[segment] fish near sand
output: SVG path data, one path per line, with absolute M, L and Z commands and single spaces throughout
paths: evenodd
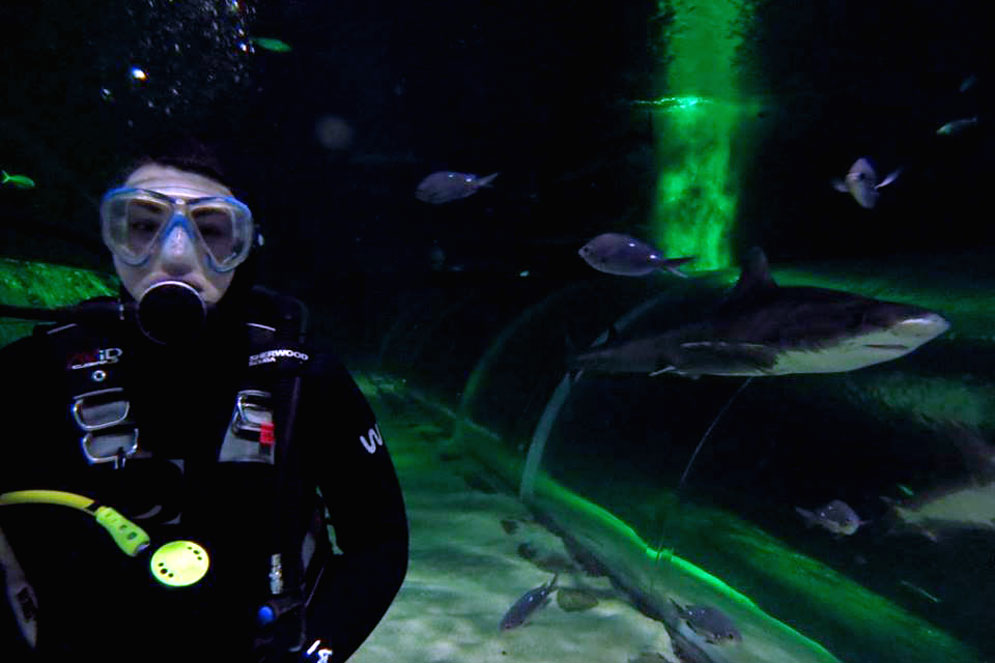
M 670 599 L 677 611 L 680 618 L 686 621 L 691 630 L 701 637 L 709 644 L 722 644 L 742 641 L 742 636 L 732 619 L 716 607 L 704 605 L 694 605 L 682 606 L 674 600 Z
M 414 194 L 417 199 L 430 204 L 441 204 L 469 197 L 475 193 L 482 187 L 488 186 L 500 173 L 496 173 L 480 178 L 473 174 L 461 173 L 449 171 L 439 171 L 426 176 L 418 185 Z
M 664 257 L 663 253 L 651 245 L 624 234 L 612 233 L 604 233 L 592 239 L 577 252 L 590 266 L 599 271 L 609 274 L 627 276 L 644 276 L 659 270 L 665 270 L 683 278 L 688 276 L 676 268 L 694 259 L 693 257 L 671 258 Z
M 553 578 L 547 583 L 527 592 L 514 603 L 504 615 L 499 625 L 502 631 L 513 629 L 526 623 L 535 613 L 549 602 L 549 595 L 557 589 L 558 574 L 554 574 Z
M 885 177 L 884 181 L 878 182 L 877 175 L 869 159 L 865 157 L 861 157 L 854 162 L 843 180 L 837 179 L 833 182 L 834 188 L 843 193 L 849 193 L 860 206 L 866 209 L 874 209 L 880 195 L 879 189 L 895 181 L 901 172 L 901 169 L 897 169 Z
M 841 291 L 812 287 L 780 287 L 773 281 L 763 250 L 754 249 L 744 262 L 739 281 L 715 312 L 701 320 L 633 339 L 619 340 L 611 331 L 607 342 L 568 358 L 568 368 L 575 373 L 582 371 L 610 374 L 632 373 L 653 376 L 669 373 L 691 377 L 703 375 L 730 376 L 760 376 L 845 372 L 903 357 L 947 330 L 950 324 L 937 313 L 915 306 L 883 301 Z
M 799 507 L 795 507 L 796 512 L 804 519 L 807 526 L 819 526 L 838 536 L 849 535 L 856 533 L 860 526 L 870 521 L 863 521 L 851 507 L 843 501 L 836 499 L 823 506 L 811 511 L 806 510 Z

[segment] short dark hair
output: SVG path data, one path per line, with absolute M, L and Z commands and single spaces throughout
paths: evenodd
M 125 170 L 119 175 L 118 182 L 123 182 L 138 168 L 153 163 L 199 174 L 231 187 L 228 178 L 228 173 L 222 162 L 219 148 L 199 138 L 189 135 L 156 138 L 144 146 L 140 157 L 132 160 Z

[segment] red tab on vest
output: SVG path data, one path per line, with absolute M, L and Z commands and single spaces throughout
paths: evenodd
M 271 422 L 265 422 L 260 425 L 260 437 L 259 441 L 261 445 L 270 446 L 274 444 L 275 440 L 275 433 L 274 424 Z

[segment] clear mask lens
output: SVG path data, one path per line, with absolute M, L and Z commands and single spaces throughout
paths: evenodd
M 116 189 L 105 195 L 101 208 L 102 230 L 105 243 L 125 263 L 136 266 L 145 262 L 163 239 L 169 235 L 175 225 L 180 225 L 207 254 L 209 266 L 220 272 L 229 271 L 242 262 L 249 253 L 254 232 L 251 212 L 244 204 L 231 197 L 216 197 L 187 200 L 174 199 L 156 192 L 137 189 Z

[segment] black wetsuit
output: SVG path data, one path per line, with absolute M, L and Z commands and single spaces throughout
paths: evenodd
M 229 426 L 250 350 L 246 324 L 257 301 L 247 296 L 216 315 L 202 339 L 174 349 L 152 344 L 131 323 L 113 323 L 128 368 L 125 388 L 139 432 L 140 454 L 116 469 L 113 463 L 88 464 L 81 451 L 80 434 L 70 415 L 65 351 L 53 348 L 52 335 L 39 331 L 0 350 L 0 370 L 5 382 L 0 408 L 4 422 L 0 455 L 0 492 L 28 489 L 63 490 L 94 498 L 131 518 L 149 533 L 153 546 L 179 539 L 198 541 L 210 553 L 210 571 L 193 587 L 168 588 L 153 580 L 147 556 L 127 557 L 90 515 L 63 506 L 21 505 L 0 507 L 0 525 L 37 597 L 38 646 L 33 653 L 19 636 L 5 593 L 0 595 L 0 660 L 6 663 L 22 660 L 67 661 L 258 661 L 256 613 L 269 594 L 269 559 L 275 545 L 274 522 L 287 522 L 300 541 L 324 505 L 336 547 L 318 545 L 330 553 L 307 605 L 306 646 L 318 639 L 334 652 L 331 661 L 346 660 L 377 625 L 401 585 L 407 566 L 408 530 L 399 483 L 370 407 L 345 369 L 334 358 L 306 349 L 309 358 L 302 369 L 292 445 L 300 454 L 299 475 L 290 483 L 300 487 L 304 504 L 294 513 L 279 513 L 274 466 L 252 462 L 219 462 L 219 450 Z M 294 660 L 277 653 L 264 660 Z

